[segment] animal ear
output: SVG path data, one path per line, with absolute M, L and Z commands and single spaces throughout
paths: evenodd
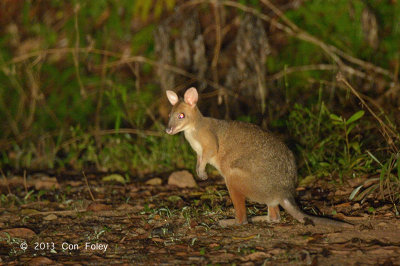
M 193 107 L 195 106 L 198 100 L 198 93 L 196 89 L 197 88 L 191 87 L 186 91 L 184 95 L 184 99 L 185 103 L 186 103 Z
M 171 104 L 174 105 L 178 102 L 178 98 L 177 94 L 173 91 L 169 90 L 167 90 L 166 93 L 168 99 Z

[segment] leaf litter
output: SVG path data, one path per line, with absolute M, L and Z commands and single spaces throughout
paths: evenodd
M 167 176 L 162 177 L 156 182 L 129 182 L 125 184 L 115 180 L 103 181 L 103 174 L 88 174 L 88 184 L 93 194 L 93 201 L 86 184 L 67 175 L 60 175 L 55 179 L 44 174 L 30 176 L 27 180 L 25 189 L 17 176 L 8 184 L 13 194 L 2 198 L 0 209 L 0 263 L 13 264 L 95 263 L 100 264 L 130 263 L 173 264 L 285 264 L 289 263 L 329 265 L 334 264 L 392 265 L 400 262 L 400 219 L 396 216 L 391 202 L 370 198 L 363 202 L 349 201 L 350 189 L 344 189 L 320 180 L 298 188 L 300 204 L 310 214 L 329 216 L 347 220 L 355 224 L 354 229 L 329 228 L 300 224 L 282 210 L 283 220 L 279 223 L 259 222 L 247 225 L 222 228 L 218 226 L 218 219 L 234 217 L 233 206 L 222 180 L 215 178 L 202 182 L 191 188 L 168 185 Z M 247 206 L 249 216 L 267 215 L 267 206 L 249 202 Z M 44 180 L 44 184 L 38 191 L 35 184 Z M 27 243 L 27 249 L 21 249 L 21 243 Z M 350 184 L 354 188 L 363 180 Z M 2 194 L 8 190 L 0 184 Z M 31 193 L 28 198 L 25 190 Z

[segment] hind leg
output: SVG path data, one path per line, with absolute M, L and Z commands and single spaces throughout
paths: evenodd
M 266 216 L 256 216 L 251 218 L 251 221 L 254 222 L 279 222 L 280 220 L 280 216 L 279 205 L 268 205 L 268 215 Z
M 274 222 L 279 222 L 281 218 L 280 215 L 279 205 L 275 205 L 275 206 L 268 205 L 268 217 L 269 221 Z
M 235 212 L 235 219 L 230 219 L 220 220 L 219 223 L 221 227 L 231 226 L 237 224 L 247 224 L 247 219 L 245 201 L 245 197 L 235 186 L 228 183 L 227 184 L 228 190 L 234 206 Z

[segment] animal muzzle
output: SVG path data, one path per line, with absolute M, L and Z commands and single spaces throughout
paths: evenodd
M 170 135 L 173 135 L 174 133 L 173 127 L 169 126 L 166 128 L 166 133 Z

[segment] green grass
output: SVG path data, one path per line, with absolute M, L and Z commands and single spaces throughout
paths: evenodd
M 300 158 L 300 172 L 302 176 L 307 176 L 314 175 L 318 177 L 331 177 L 339 176 L 342 182 L 344 177 L 349 178 L 369 173 L 374 171 L 374 167 L 371 165 L 373 161 L 366 152 L 363 146 L 363 136 L 352 131 L 357 127 L 361 127 L 362 120 L 358 120 L 364 115 L 364 111 L 359 111 L 353 114 L 348 120 L 329 111 L 324 102 L 319 105 L 309 108 L 296 104 L 290 114 L 288 121 L 288 127 L 291 131 L 291 135 L 295 138 L 297 143 L 296 150 Z

